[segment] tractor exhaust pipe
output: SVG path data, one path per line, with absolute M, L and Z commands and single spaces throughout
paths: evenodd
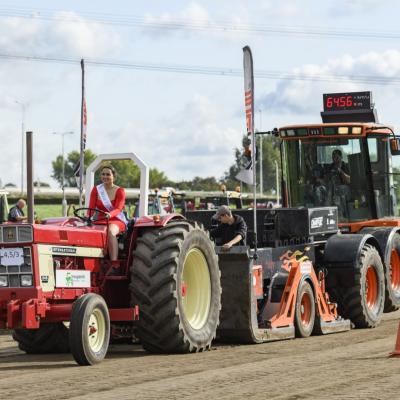
M 27 222 L 33 225 L 34 219 L 34 204 L 33 181 L 33 168 L 32 145 L 32 140 L 33 132 L 27 130 L 26 135 L 26 146 L 27 168 L 27 201 L 28 217 Z

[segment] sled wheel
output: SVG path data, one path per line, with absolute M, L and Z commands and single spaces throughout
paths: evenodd
M 314 327 L 315 317 L 315 303 L 313 291 L 310 284 L 306 281 L 304 281 L 299 285 L 296 302 L 295 322 L 295 326 L 296 336 L 305 338 L 310 336 L 312 332 Z

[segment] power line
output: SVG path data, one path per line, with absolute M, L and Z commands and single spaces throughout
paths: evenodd
M 365 31 L 360 31 L 345 29 L 340 30 L 322 27 L 298 26 L 278 26 L 236 23 L 224 21 L 212 21 L 210 20 L 163 17 L 157 19 L 156 17 L 145 17 L 130 15 L 121 15 L 93 12 L 80 12 L 79 14 L 69 15 L 66 14 L 60 15 L 61 10 L 50 10 L 34 8 L 28 8 L 4 7 L 0 7 L 0 17 L 9 17 L 53 21 L 61 21 L 75 23 L 89 22 L 96 23 L 156 30 L 181 30 L 234 33 L 242 33 L 260 35 L 268 35 L 272 34 L 290 36 L 327 37 L 339 39 L 391 39 L 396 40 L 400 39 L 400 32 L 381 31 L 377 32 L 370 31 L 369 27 L 366 27 Z M 87 21 L 82 21 L 83 17 Z
M 89 59 L 85 59 L 86 64 L 100 67 L 138 70 L 158 72 L 166 72 L 203 75 L 208 75 L 234 77 L 243 77 L 243 70 L 236 68 L 220 68 L 200 66 L 171 65 L 163 64 L 151 64 L 140 62 L 135 62 Z M 394 77 L 388 77 L 373 75 L 363 75 L 323 74 L 310 74 L 302 73 L 284 72 L 269 70 L 256 70 L 254 74 L 257 78 L 264 79 L 302 81 L 329 82 L 349 82 L 378 85 L 400 85 L 400 78 Z M 51 57 L 23 55 L 0 54 L 0 59 L 37 62 L 42 62 L 66 64 L 79 64 L 80 60 L 74 58 L 60 57 Z

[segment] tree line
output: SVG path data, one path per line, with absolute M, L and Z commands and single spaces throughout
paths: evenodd
M 233 152 L 234 161 L 222 177 L 203 177 L 197 176 L 190 180 L 174 181 L 168 178 L 166 174 L 156 168 L 150 168 L 149 177 L 151 188 L 172 187 L 182 190 L 197 190 L 212 191 L 220 190 L 221 185 L 225 185 L 228 190 L 234 190 L 240 183 L 235 177 L 243 166 L 244 149 L 243 149 L 235 148 Z M 262 149 L 263 157 L 262 161 L 263 185 L 265 192 L 269 192 L 273 189 L 276 190 L 276 174 L 275 161 L 280 161 L 279 144 L 277 138 L 268 136 L 263 138 L 262 143 Z M 118 174 L 117 182 L 119 186 L 129 188 L 140 186 L 140 171 L 137 165 L 131 160 L 116 160 L 111 162 Z M 66 187 L 77 187 L 77 180 L 74 174 L 74 167 L 78 164 L 79 158 L 79 151 L 72 151 L 64 158 L 64 181 Z M 58 183 L 62 188 L 62 168 L 63 160 L 62 155 L 58 155 L 56 159 L 52 162 L 52 176 Z M 93 162 L 97 155 L 88 148 L 85 152 L 85 170 Z M 260 162 L 258 155 L 260 140 L 259 139 L 256 161 L 257 175 L 259 180 Z M 242 184 L 242 191 L 250 191 L 252 187 Z M 244 148 L 246 143 L 246 137 L 243 137 Z M 95 179 L 99 179 L 98 175 Z

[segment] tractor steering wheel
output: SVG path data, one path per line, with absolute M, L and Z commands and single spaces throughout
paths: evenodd
M 74 211 L 74 215 L 81 220 L 90 226 L 95 222 L 96 222 L 109 219 L 109 217 L 108 213 L 104 211 L 97 208 L 82 207 L 75 210 Z M 96 213 L 100 213 L 104 215 L 99 218 L 93 219 L 96 214 Z M 91 213 L 91 216 L 87 215 Z

